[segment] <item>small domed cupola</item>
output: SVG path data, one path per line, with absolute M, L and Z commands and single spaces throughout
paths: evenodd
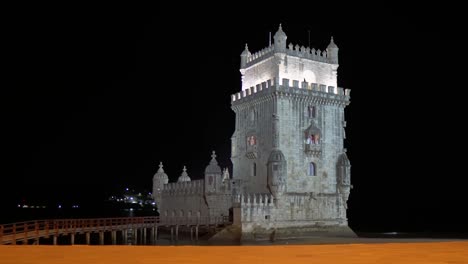
M 278 31 L 275 33 L 274 38 L 274 43 L 275 51 L 284 52 L 286 49 L 286 43 L 287 37 L 285 33 L 283 32 L 281 24 L 280 23 Z
M 162 191 L 164 189 L 164 185 L 168 183 L 169 180 L 167 175 L 164 171 L 162 162 L 160 162 L 158 171 L 157 172 L 153 177 L 153 190 L 152 195 L 156 200 L 157 195 L 159 195 Z M 158 203 L 161 201 L 157 201 Z
M 339 156 L 338 161 L 338 165 L 344 167 L 348 167 L 350 166 L 350 162 L 346 154 L 344 153 L 343 153 Z
M 267 176 L 268 186 L 272 194 L 276 197 L 285 191 L 285 187 L 287 167 L 287 162 L 285 157 L 281 150 L 277 149 L 273 149 L 270 153 L 267 163 Z
M 212 158 L 209 164 L 206 168 L 205 170 L 205 174 L 221 174 L 222 172 L 221 168 L 220 167 L 217 162 L 216 157 L 215 151 L 213 151 L 211 157 Z
M 334 42 L 333 36 L 332 35 L 331 40 L 328 46 L 327 45 L 327 49 L 338 49 L 338 47 Z
M 240 56 L 241 56 L 241 69 L 245 68 L 245 67 L 247 63 L 248 59 L 251 55 L 250 51 L 248 50 L 248 46 L 249 45 L 245 44 L 245 48 L 243 52 L 242 52 Z
M 183 167 L 183 171 L 181 175 L 180 177 L 179 175 L 178 182 L 190 182 L 191 180 L 186 171 L 187 171 L 186 166 Z
M 284 155 L 281 150 L 277 149 L 273 149 L 270 154 L 268 160 L 268 164 L 273 162 L 278 163 L 286 162 L 285 156 Z
M 157 172 L 153 177 L 153 181 L 158 181 L 163 184 L 167 184 L 168 182 L 168 177 L 166 173 L 165 173 L 163 169 L 163 165 L 162 162 L 160 162 L 158 171 Z
M 329 44 L 326 49 L 327 50 L 327 54 L 328 58 L 331 63 L 338 64 L 338 50 L 339 50 L 338 46 L 334 43 L 333 36 L 332 36 Z
M 350 169 L 351 167 L 350 162 L 346 154 L 342 153 L 343 154 L 340 154 L 337 160 L 337 182 L 339 185 L 346 186 L 350 186 Z

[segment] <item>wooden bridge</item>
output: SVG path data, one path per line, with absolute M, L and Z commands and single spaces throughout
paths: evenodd
M 220 228 L 230 223 L 228 217 L 162 217 L 123 217 L 121 218 L 102 218 L 80 219 L 67 219 L 37 220 L 7 224 L 0 225 L 0 244 L 11 244 L 15 245 L 19 242 L 27 245 L 31 240 L 33 244 L 39 244 L 39 238 L 53 238 L 53 244 L 57 246 L 57 238 L 60 236 L 70 236 L 70 245 L 75 244 L 75 235 L 85 234 L 86 240 L 86 244 L 89 245 L 91 240 L 91 234 L 95 233 L 99 233 L 99 244 L 103 245 L 105 233 L 110 232 L 112 244 L 116 244 L 118 232 L 120 232 L 123 243 L 126 245 L 130 235 L 134 241 L 138 242 L 138 236 L 144 245 L 148 235 L 152 244 L 156 244 L 158 239 L 158 229 L 170 231 L 170 237 L 171 241 L 177 241 L 179 238 L 179 230 L 189 231 L 191 240 L 198 240 L 200 227 L 206 230 Z

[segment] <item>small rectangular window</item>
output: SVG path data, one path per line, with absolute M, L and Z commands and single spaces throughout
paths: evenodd
M 275 164 L 273 166 L 273 171 L 277 171 L 278 170 L 278 166 L 279 165 Z
M 311 176 L 316 176 L 316 168 L 315 163 L 311 162 L 309 164 L 308 175 Z

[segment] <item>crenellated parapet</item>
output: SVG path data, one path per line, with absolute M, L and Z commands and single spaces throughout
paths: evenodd
M 276 92 L 278 95 L 293 96 L 309 96 L 318 102 L 324 104 L 331 103 L 343 103 L 348 104 L 350 99 L 350 94 L 351 90 L 339 87 L 329 86 L 322 84 L 312 83 L 296 80 L 291 80 L 284 78 L 280 81 L 276 78 L 265 81 L 235 94 L 231 95 L 231 101 L 232 105 L 236 105 L 246 101 L 254 99 L 258 96 Z
M 310 202 L 317 199 L 318 194 L 310 193 L 287 193 L 284 197 L 287 202 L 289 205 L 295 207 L 293 208 L 301 209 L 307 207 Z
M 202 179 L 200 180 L 195 180 L 188 182 L 175 182 L 164 185 L 164 190 L 163 188 L 162 194 L 166 196 L 176 196 L 190 194 L 203 194 L 204 188 L 204 180 Z
M 258 62 L 263 60 L 271 55 L 275 54 L 274 53 L 274 48 L 273 46 L 269 46 L 257 52 L 250 54 L 247 57 L 246 63 L 246 67 L 256 64 Z
M 311 60 L 327 63 L 332 63 L 332 61 L 330 60 L 326 51 L 322 51 L 318 49 L 307 47 L 297 45 L 299 44 L 293 45 L 291 42 L 286 49 L 286 54 L 290 56 L 293 56 Z
M 315 61 L 326 63 L 336 64 L 336 62 L 328 55 L 326 50 L 322 50 L 313 48 L 296 45 L 290 43 L 285 50 L 286 55 L 292 56 Z M 246 60 L 245 69 L 275 54 L 274 46 L 269 46 L 257 52 L 246 55 Z

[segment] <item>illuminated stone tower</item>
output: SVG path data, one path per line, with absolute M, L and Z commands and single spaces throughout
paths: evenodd
M 346 204 L 350 191 L 350 164 L 344 147 L 345 129 L 344 109 L 350 102 L 350 91 L 337 87 L 338 49 L 332 38 L 326 50 L 322 51 L 291 44 L 287 45 L 287 37 L 280 26 L 274 37 L 274 44 L 255 53 L 250 52 L 247 45 L 241 55 L 242 91 L 232 96 L 232 108 L 236 115 L 235 130 L 232 139 L 232 152 L 235 210 L 235 220 L 240 224 L 245 238 L 250 234 L 271 234 L 273 229 L 277 233 L 289 234 L 300 229 L 312 232 L 324 227 L 353 235 L 347 225 Z

